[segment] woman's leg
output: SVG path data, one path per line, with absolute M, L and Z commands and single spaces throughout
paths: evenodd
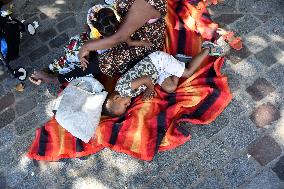
M 29 80 L 33 83 L 40 86 L 41 82 L 52 83 L 64 83 L 72 81 L 72 80 L 80 77 L 89 76 L 98 77 L 98 76 L 103 73 L 100 70 L 98 60 L 95 53 L 94 55 L 91 55 L 88 67 L 84 70 L 81 68 L 76 66 L 74 70 L 71 71 L 66 74 L 58 74 L 57 76 L 43 71 L 35 71 L 29 78 Z
M 58 77 L 59 82 L 62 83 L 70 82 L 74 79 L 81 77 L 87 76 L 91 76 L 95 78 L 98 78 L 102 73 L 99 67 L 99 63 L 97 57 L 96 59 L 96 55 L 94 55 L 90 57 L 90 60 L 87 68 L 84 70 L 80 67 L 75 67 L 75 69 L 71 71 L 66 74 L 59 74 Z

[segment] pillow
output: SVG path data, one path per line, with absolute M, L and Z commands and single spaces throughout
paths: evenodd
M 96 128 L 99 124 L 101 116 L 102 106 L 107 96 L 107 93 L 101 83 L 95 79 L 91 77 L 82 77 L 71 81 L 58 98 L 57 101 L 58 107 L 56 113 L 55 118 L 61 126 L 71 133 L 75 137 L 80 139 L 86 143 L 89 141 L 94 134 Z

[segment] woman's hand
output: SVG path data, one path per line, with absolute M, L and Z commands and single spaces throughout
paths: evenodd
M 82 68 L 84 71 L 87 67 L 89 62 L 88 63 L 87 57 L 88 57 L 90 52 L 87 47 L 87 45 L 83 45 L 80 49 L 78 55 Z

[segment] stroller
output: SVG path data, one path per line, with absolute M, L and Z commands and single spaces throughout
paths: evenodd
M 24 81 L 26 79 L 27 75 L 25 68 L 21 67 L 16 67 L 18 68 L 14 69 L 10 66 L 9 62 L 18 58 L 19 54 L 19 46 L 22 32 L 25 32 L 25 25 L 16 19 L 15 19 L 10 16 L 5 16 L 1 15 L 0 18 L 0 63 L 2 62 L 3 65 L 14 78 L 18 78 L 20 81 Z

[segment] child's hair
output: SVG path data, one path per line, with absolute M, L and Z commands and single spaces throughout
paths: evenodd
M 96 15 L 96 21 L 91 21 L 95 28 L 99 31 L 102 36 L 110 36 L 114 34 L 117 30 L 119 25 L 119 22 L 114 12 L 111 8 L 103 8 L 99 10 Z
M 112 111 L 107 108 L 107 103 L 109 99 L 112 99 L 115 93 L 109 93 L 106 98 L 106 99 L 103 104 L 102 108 L 102 112 L 101 114 L 105 116 L 116 117 L 118 116 L 116 115 L 115 114 L 111 112 Z

